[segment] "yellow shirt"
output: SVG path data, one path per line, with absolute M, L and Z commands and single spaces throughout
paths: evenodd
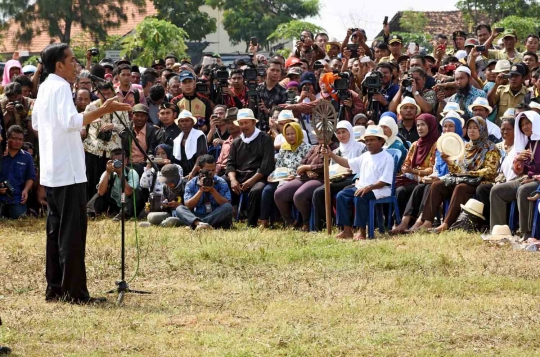
M 390 56 L 382 57 L 379 61 L 378 63 L 382 63 L 395 62 L 397 61 L 397 57 L 396 59 L 391 53 Z
M 519 104 L 523 102 L 524 98 L 527 93 L 527 90 L 525 86 L 523 86 L 518 93 L 514 95 L 510 88 L 510 85 L 504 85 L 498 87 L 496 93 L 495 103 L 498 107 L 498 111 L 496 121 L 498 124 L 500 121 L 500 117 L 504 114 L 506 110 L 510 108 L 515 108 Z

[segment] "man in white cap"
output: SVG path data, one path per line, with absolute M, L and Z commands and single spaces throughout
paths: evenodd
M 453 95 L 449 98 L 449 102 L 453 102 L 458 103 L 461 109 L 467 112 L 468 117 L 473 117 L 472 113 L 469 109 L 469 106 L 473 103 L 476 98 L 481 97 L 486 98 L 487 96 L 485 92 L 472 86 L 470 82 L 471 78 L 471 71 L 466 65 L 460 65 L 454 72 L 454 77 L 457 88 L 457 93 Z
M 486 98 L 478 97 L 467 109 L 472 112 L 474 116 L 479 116 L 483 118 L 486 122 L 488 128 L 488 132 L 489 138 L 493 143 L 497 143 L 502 140 L 502 136 L 501 132 L 500 127 L 489 120 L 487 118 L 493 110 L 493 109 L 489 104 Z
M 197 164 L 198 157 L 208 153 L 207 142 L 205 134 L 200 130 L 194 128 L 198 120 L 190 111 L 183 110 L 180 114 L 177 120 L 177 123 L 180 128 L 181 132 L 174 140 L 173 151 L 173 162 L 180 165 L 185 175 L 188 174 L 186 179 L 190 180 L 199 174 L 199 167 Z
M 419 135 L 416 128 L 415 118 L 421 113 L 421 109 L 413 98 L 409 97 L 405 97 L 398 106 L 396 111 L 401 115 L 402 121 L 398 123 L 399 133 L 408 141 L 412 143 L 419 139 Z
M 239 138 L 235 140 L 231 146 L 227 165 L 226 172 L 230 181 L 231 190 L 237 197 L 243 193 L 248 193 L 248 227 L 257 227 L 260 210 L 260 206 L 262 191 L 266 183 L 267 176 L 274 171 L 275 166 L 274 157 L 274 150 L 272 140 L 270 136 L 256 128 L 256 123 L 259 121 L 255 118 L 252 109 L 239 109 L 235 123 L 240 127 L 242 133 Z M 235 202 L 235 196 L 232 201 Z

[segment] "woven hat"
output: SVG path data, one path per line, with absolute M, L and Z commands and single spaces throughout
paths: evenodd
M 442 126 L 445 119 L 449 118 L 453 118 L 458 119 L 461 123 L 462 128 L 465 124 L 465 121 L 459 113 L 455 111 L 450 111 L 445 114 L 445 115 L 440 121 L 440 125 Z
M 449 160 L 456 160 L 463 157 L 465 150 L 465 145 L 462 138 L 457 134 L 452 132 L 448 132 L 441 135 L 437 141 L 437 150 L 442 153 L 449 155 Z
M 248 108 L 246 108 L 238 110 L 237 117 L 237 118 L 234 122 L 235 125 L 239 126 L 239 122 L 243 120 L 254 120 L 255 122 L 259 122 L 258 121 L 255 117 L 252 110 Z
M 414 105 L 417 109 L 417 116 L 421 113 L 421 109 L 414 99 L 410 97 L 405 97 L 398 106 L 397 109 L 398 114 L 404 105 Z
M 481 214 L 483 213 L 484 205 L 483 203 L 475 199 L 469 199 L 465 205 L 461 204 L 461 208 L 467 212 L 485 220 L 485 217 Z
M 488 101 L 487 98 L 479 97 L 477 97 L 474 101 L 468 108 L 470 112 L 472 112 L 474 107 L 479 107 L 477 106 L 483 107 L 489 111 L 490 114 L 493 110 L 494 109 L 490 106 Z
M 483 240 L 488 241 L 497 241 L 505 239 L 509 239 L 513 237 L 512 233 L 508 225 L 494 225 L 490 234 L 482 234 L 481 236 Z
M 383 129 L 380 126 L 376 125 L 369 125 L 366 129 L 364 134 L 361 139 L 365 139 L 367 137 L 379 137 L 384 139 L 385 140 L 389 139 L 388 138 L 384 133 Z
M 132 109 L 132 113 L 143 113 L 148 114 L 149 112 L 149 108 L 145 105 L 141 103 L 137 103 L 139 104 L 134 105 Z
M 277 121 L 278 123 L 282 123 L 286 122 L 293 121 L 297 122 L 298 121 L 294 116 L 293 112 L 290 110 L 282 110 L 279 114 Z
M 197 118 L 195 118 L 191 112 L 186 110 L 182 110 L 182 111 L 176 120 L 175 120 L 177 124 L 180 119 L 191 118 L 196 126 L 197 122 Z
M 286 167 L 280 167 L 278 168 L 277 168 L 268 176 L 267 181 L 270 182 L 278 182 L 282 181 L 288 177 L 289 175 L 289 169 Z
M 236 120 L 238 112 L 238 108 L 234 107 L 229 107 L 231 108 L 227 108 L 224 120 L 229 122 L 232 121 Z
M 358 125 L 360 126 L 354 126 L 353 129 L 354 137 L 355 141 L 360 141 L 362 138 L 366 131 L 366 127 L 362 126 Z
M 530 108 L 534 110 L 534 109 L 539 110 L 540 110 L 540 103 L 536 102 L 535 100 L 531 100 L 530 105 L 529 103 Z
M 495 73 L 509 72 L 511 69 L 511 63 L 507 60 L 498 60 L 493 71 Z
M 501 117 L 501 119 L 514 119 L 516 115 L 516 109 L 514 108 L 508 108 Z
M 459 103 L 455 102 L 448 102 L 445 106 L 442 112 L 442 114 L 446 114 L 451 111 L 453 111 L 459 113 L 460 115 L 464 115 L 464 111 L 460 109 Z

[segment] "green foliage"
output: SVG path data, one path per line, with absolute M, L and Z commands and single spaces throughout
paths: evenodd
M 519 17 L 530 17 L 536 19 L 537 22 L 540 17 L 540 3 L 536 0 L 460 0 L 456 3 L 456 7 L 460 10 L 475 24 L 479 22 L 479 15 L 482 14 L 488 17 L 491 23 L 496 22 L 506 17 L 513 15 Z
M 528 34 L 538 33 L 536 29 L 539 24 L 538 19 L 531 18 L 527 18 L 515 16 L 509 16 L 494 24 L 494 27 L 503 27 L 507 29 L 512 29 L 516 30 L 517 36 L 519 41 L 523 42 Z
M 402 36 L 403 40 L 403 47 L 406 48 L 409 42 L 414 42 L 418 43 L 420 47 L 425 47 L 428 54 L 433 51 L 433 46 L 431 42 L 432 41 L 432 37 L 430 34 L 422 33 L 395 32 L 392 32 L 392 35 L 398 35 Z M 380 36 L 378 39 L 382 39 Z
M 200 6 L 205 5 L 205 0 L 186 0 L 182 1 L 174 0 L 153 0 L 155 6 L 158 11 L 158 18 L 169 21 L 186 32 L 188 37 L 192 41 L 200 41 L 207 35 L 216 31 L 216 19 L 209 16 L 209 14 L 199 10 Z
M 276 51 L 276 54 L 283 56 L 284 58 L 288 58 L 292 52 L 290 48 L 285 48 Z
M 320 7 L 319 0 L 207 0 L 207 4 L 214 8 L 218 8 L 223 10 L 223 25 L 229 36 L 232 44 L 236 45 L 237 43 L 245 42 L 247 46 L 251 37 L 255 36 L 263 46 L 268 47 L 269 43 L 268 38 L 277 28 L 281 24 L 287 23 L 294 19 L 298 20 L 311 16 L 317 15 Z
M 122 50 L 122 39 L 123 37 L 119 35 L 107 36 L 104 41 L 99 41 L 92 43 L 88 43 L 87 39 L 89 36 L 85 33 L 80 33 L 73 38 L 70 46 L 74 53 L 76 58 L 81 60 L 86 58 L 86 53 L 89 48 L 95 47 L 99 49 L 99 54 L 97 57 L 93 57 L 93 61 L 98 61 L 105 58 L 105 51 L 112 50 Z
M 327 31 L 323 28 L 310 22 L 298 20 L 292 20 L 287 23 L 280 24 L 273 33 L 268 36 L 267 40 L 272 41 L 278 41 L 282 39 L 286 39 L 299 38 L 302 31 L 306 30 L 310 31 L 315 34 L 321 32 L 325 32 Z
M 423 12 L 420 12 L 408 10 L 404 11 L 400 19 L 400 23 L 399 24 L 402 29 L 408 32 L 415 33 L 422 33 L 425 27 L 428 23 L 428 20 Z
M 186 32 L 168 21 L 148 17 L 137 25 L 134 34 L 125 39 L 122 52 L 125 56 L 136 59 L 132 63 L 143 66 L 150 66 L 152 62 L 155 58 L 163 58 L 169 53 L 174 53 L 180 57 L 185 56 L 186 47 L 184 40 L 187 36 Z
M 22 27 L 16 34 L 17 41 L 26 44 L 31 43 L 33 38 L 43 32 L 47 32 L 52 38 L 58 37 L 61 42 L 70 43 L 73 25 L 80 25 L 83 30 L 91 34 L 94 39 L 103 40 L 107 37 L 107 29 L 119 27 L 121 23 L 127 21 L 130 14 L 125 14 L 123 7 L 128 4 L 134 4 L 140 11 L 145 9 L 145 0 L 54 0 L 38 0 L 34 2 L 26 0 L 1 0 L 0 5 L 0 13 L 4 20 L 11 19 Z
M 30 57 L 23 63 L 23 66 L 29 65 L 33 65 L 37 67 L 38 63 L 38 59 L 41 57 L 39 55 L 35 55 Z

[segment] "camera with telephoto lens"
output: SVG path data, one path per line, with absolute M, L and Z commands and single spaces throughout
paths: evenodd
M 228 84 L 229 77 L 229 73 L 226 66 L 220 66 L 215 69 L 213 77 L 217 79 L 220 87 L 228 87 L 229 83 Z
M 93 47 L 94 48 L 90 48 L 89 51 L 93 57 L 95 57 L 99 55 L 99 50 L 97 48 Z
M 248 88 L 248 96 L 251 97 L 257 97 L 258 95 L 257 88 L 258 84 L 257 82 L 258 74 L 258 70 L 255 68 L 247 68 L 245 69 L 244 70 L 244 76 L 245 84 Z
M 367 94 L 371 94 L 369 95 L 381 93 L 380 92 L 380 91 L 382 87 L 382 80 L 383 76 L 381 72 L 377 71 L 372 71 L 367 75 L 366 75 L 363 82 L 362 83 L 362 90 L 364 95 Z
M 12 104 L 14 105 L 16 113 L 22 113 L 24 110 L 24 106 L 21 102 L 17 101 L 13 101 Z
M 350 99 L 350 94 L 349 90 L 350 82 L 349 77 L 350 79 L 350 74 L 347 72 L 338 72 L 336 71 L 333 73 L 340 77 L 340 78 L 334 80 L 334 89 L 336 90 L 339 100 L 341 101 L 345 100 Z
M 207 81 L 205 81 L 201 80 L 196 83 L 196 92 L 198 93 L 207 94 L 209 90 L 209 87 Z
M 266 75 L 266 67 L 263 65 L 257 67 L 257 75 L 260 77 L 265 77 Z
M 122 160 L 117 159 L 113 161 L 113 167 L 116 169 L 118 169 L 122 168 L 123 164 L 122 166 Z
M 12 185 L 7 181 L 2 181 L 4 182 L 0 182 L 0 189 L 6 189 L 6 191 L 5 195 L 9 197 L 11 199 L 13 199 L 13 195 L 14 189 Z
M 211 171 L 203 169 L 203 170 L 200 171 L 199 175 L 202 187 L 213 187 L 214 185 L 214 179 L 213 174 Z
M 357 28 L 350 28 L 349 30 L 353 33 L 357 32 L 359 29 Z

